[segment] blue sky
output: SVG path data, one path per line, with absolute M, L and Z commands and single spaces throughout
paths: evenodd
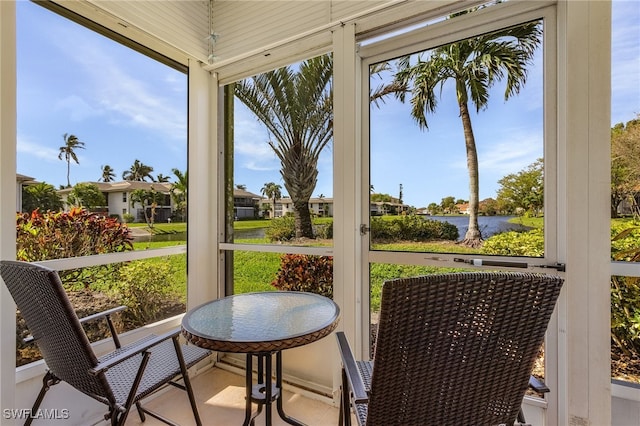
M 18 2 L 18 172 L 57 186 L 66 183 L 66 163 L 58 159 L 59 147 L 63 145 L 63 133 L 73 133 L 86 143 L 85 149 L 76 150 L 81 164 L 71 163 L 71 184 L 100 179 L 101 166 L 108 164 L 115 170 L 118 179 L 137 159 L 154 168 L 154 173 L 172 176 L 171 169 L 187 170 L 186 133 L 187 76 L 77 25 L 30 2 Z M 390 100 L 381 108 L 372 110 L 372 152 L 371 181 L 376 191 L 397 196 L 402 183 L 404 201 L 417 207 L 440 201 L 445 196 L 468 199 L 468 186 L 462 130 L 454 97 L 445 86 L 437 113 L 428 117 L 429 131 L 420 131 L 409 115 L 407 106 Z M 495 197 L 499 179 L 507 174 L 518 172 L 542 155 L 542 81 L 540 67 L 534 67 L 520 96 L 503 101 L 503 86 L 497 85 L 487 109 L 472 117 L 478 150 L 480 169 L 480 198 Z M 614 35 L 612 124 L 633 119 L 640 110 L 640 2 L 617 0 L 614 4 Z M 258 194 L 265 183 L 272 181 L 285 187 L 279 174 L 279 162 L 267 144 L 269 136 L 265 128 L 240 103 L 236 102 L 235 182 Z M 332 196 L 332 152 L 329 146 L 319 161 L 320 178 L 313 195 Z
M 99 180 L 102 166 L 108 164 L 115 170 L 118 180 L 136 159 L 154 168 L 153 174 L 172 175 L 172 168 L 186 170 L 187 100 L 187 79 L 185 75 L 71 22 L 33 3 L 20 1 L 17 5 L 18 25 L 18 172 L 57 186 L 66 183 L 66 162 L 58 159 L 59 147 L 64 145 L 64 133 L 74 134 L 85 143 L 85 149 L 78 149 L 79 164 L 71 163 L 71 183 Z

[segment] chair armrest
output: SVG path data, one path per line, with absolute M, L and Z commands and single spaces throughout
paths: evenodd
M 79 320 L 81 324 L 94 320 L 103 318 L 106 319 L 114 344 L 117 349 L 121 348 L 121 344 L 119 340 L 119 336 L 111 318 L 112 314 L 125 310 L 128 306 L 121 306 L 109 309 L 105 311 L 97 313 L 84 317 Z
M 127 306 L 122 305 L 108 310 L 90 315 L 79 319 L 79 323 L 83 324 L 90 321 L 102 318 L 106 319 L 115 344 L 117 348 L 120 348 L 120 344 L 117 333 L 113 324 L 110 317 L 113 314 L 127 309 Z M 23 339 L 23 343 L 28 344 L 33 342 L 34 340 L 33 336 L 29 335 Z
M 117 306 L 119 307 L 112 308 L 105 311 L 93 314 L 79 319 L 80 323 L 84 324 L 85 323 L 93 320 L 98 319 L 105 317 L 107 317 L 113 314 L 124 310 L 127 309 L 127 306 Z
M 132 344 L 132 345 L 116 355 L 98 364 L 89 370 L 89 374 L 96 375 L 103 373 L 114 366 L 125 361 L 134 356 L 146 352 L 153 347 L 169 339 L 177 339 L 180 333 L 180 328 L 173 329 L 174 330 L 158 336 L 154 336 L 153 338 L 144 340 L 141 344 Z
M 369 398 L 365 389 L 364 383 L 359 373 L 356 362 L 344 332 L 336 332 L 336 336 L 342 360 L 343 368 L 348 381 L 349 386 L 353 394 L 354 403 L 363 403 L 367 402 Z

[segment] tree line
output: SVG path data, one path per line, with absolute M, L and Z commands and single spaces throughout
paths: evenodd
M 76 149 L 85 149 L 85 142 L 81 141 L 75 134 L 63 134 L 64 145 L 60 146 L 58 158 L 65 161 L 67 165 L 67 186 L 60 185 L 60 189 L 71 188 L 66 201 L 68 207 L 81 207 L 90 210 L 107 205 L 105 197 L 96 183 L 78 183 L 72 187 L 70 183 L 70 166 L 72 161 L 79 165 Z M 161 174 L 153 176 L 153 167 L 145 164 L 136 158 L 131 167 L 122 173 L 122 180 L 129 181 L 170 183 L 170 195 L 173 200 L 175 208 L 175 214 L 178 220 L 186 220 L 186 211 L 188 180 L 188 173 L 173 167 L 174 182 L 170 182 L 171 177 Z M 57 189 L 51 184 L 43 182 L 22 187 L 22 211 L 31 212 L 37 209 L 42 212 L 51 211 L 61 211 L 64 207 L 64 202 Z M 165 194 L 156 190 L 152 186 L 150 190 L 138 189 L 132 191 L 129 201 L 132 207 L 139 203 L 143 208 L 146 222 L 152 224 L 155 208 L 164 203 Z M 109 165 L 101 166 L 102 172 L 98 182 L 113 182 L 116 176 L 114 169 Z M 149 206 L 151 214 L 146 211 Z
M 483 215 L 524 215 L 532 217 L 543 215 L 544 199 L 544 180 L 543 159 L 540 158 L 519 172 L 506 175 L 498 181 L 499 186 L 496 199 L 489 198 L 479 201 L 478 212 Z M 439 204 L 432 202 L 427 207 L 427 211 L 431 214 L 461 213 L 458 207 L 463 204 L 469 204 L 467 200 L 456 198 L 452 196 L 443 197 Z

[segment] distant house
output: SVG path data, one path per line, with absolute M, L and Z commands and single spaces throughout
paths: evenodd
M 164 200 L 155 209 L 154 222 L 166 222 L 172 218 L 176 207 L 171 196 L 172 184 L 165 182 L 122 181 L 118 182 L 86 182 L 97 186 L 104 196 L 107 205 L 94 207 L 93 211 L 116 217 L 122 220 L 125 215 L 132 215 L 135 222 L 145 222 L 145 213 L 143 207 L 138 203 L 133 204 L 130 197 L 134 191 L 139 189 L 147 191 L 153 190 L 164 195 Z M 234 189 L 234 213 L 236 218 L 256 218 L 258 215 L 260 196 L 244 190 Z M 68 196 L 73 188 L 65 188 L 58 191 L 67 209 L 70 207 L 67 201 Z M 148 217 L 151 213 L 151 207 L 146 205 Z
M 333 199 L 325 197 L 317 198 L 310 198 L 309 203 L 309 209 L 312 215 L 323 217 L 333 217 Z M 274 217 L 282 217 L 294 213 L 294 208 L 292 199 L 288 197 L 284 197 L 276 200 Z M 260 198 L 260 210 L 266 212 L 271 217 L 272 200 L 265 198 Z
M 455 211 L 456 209 L 458 213 L 463 214 L 469 215 L 470 213 L 470 207 L 469 203 L 461 203 L 463 204 L 459 204 L 455 205 Z
M 257 218 L 259 214 L 260 201 L 262 200 L 262 197 L 248 191 L 236 188 L 234 191 L 234 214 L 236 219 Z
M 88 183 L 95 184 L 104 195 L 106 202 L 105 206 L 96 207 L 93 211 L 98 211 L 111 216 L 117 217 L 122 220 L 125 215 L 129 214 L 133 216 L 135 222 L 145 222 L 145 213 L 143 207 L 139 203 L 131 204 L 131 194 L 136 190 L 140 189 L 148 191 L 153 190 L 164 195 L 163 202 L 156 207 L 154 221 L 157 222 L 167 222 L 171 217 L 173 213 L 173 201 L 170 195 L 170 191 L 172 187 L 172 183 L 145 182 L 138 181 L 123 181 L 119 182 L 86 182 Z M 66 188 L 58 191 L 67 209 L 68 208 L 67 199 L 72 188 Z M 147 216 L 149 216 L 151 207 L 147 206 Z
M 16 174 L 16 212 L 22 212 L 22 191 L 23 187 L 32 184 L 39 183 L 33 179 L 35 178 L 20 174 Z
M 386 214 L 399 214 L 409 210 L 410 206 L 400 202 L 401 201 L 393 197 L 390 202 L 370 202 L 370 212 L 372 216 L 378 216 Z M 312 215 L 320 217 L 333 217 L 333 198 L 324 197 L 320 198 L 310 198 L 309 203 L 309 209 Z M 275 209 L 275 217 L 280 217 L 295 213 L 292 199 L 287 197 L 276 200 Z M 260 210 L 266 212 L 271 217 L 272 201 L 263 197 L 260 201 Z
M 370 216 L 379 216 L 389 214 L 400 214 L 404 212 L 409 210 L 410 206 L 407 205 L 401 202 L 401 200 L 397 198 L 392 197 L 387 201 L 376 201 L 370 203 Z

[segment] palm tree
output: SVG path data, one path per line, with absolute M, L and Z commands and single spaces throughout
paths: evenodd
M 29 213 L 39 208 L 40 212 L 55 211 L 63 210 L 64 204 L 60 196 L 54 186 L 45 182 L 40 182 L 36 184 L 22 187 L 22 211 Z
M 70 182 L 70 163 L 72 159 L 79 165 L 79 161 L 75 151 L 75 149 L 84 149 L 85 143 L 81 141 L 74 135 L 65 133 L 63 136 L 64 141 L 64 145 L 59 148 L 59 153 L 58 157 L 61 161 L 64 156 L 64 159 L 67 163 L 67 187 L 71 187 Z
M 260 192 L 266 197 L 272 201 L 272 212 L 271 217 L 275 219 L 275 210 L 276 200 L 282 197 L 281 190 L 281 186 L 273 182 L 267 182 L 263 187 Z
M 122 173 L 122 177 L 124 180 L 133 181 L 144 181 L 148 178 L 153 182 L 153 177 L 150 172 L 153 172 L 153 167 L 148 166 L 136 159 L 130 169 Z
M 173 168 L 172 171 L 176 178 L 176 181 L 172 185 L 170 192 L 177 210 L 180 214 L 181 220 L 183 220 L 186 216 L 187 201 L 188 179 L 188 170 L 183 173 L 177 168 Z
M 130 202 L 133 208 L 136 204 L 140 204 L 143 210 L 145 221 L 150 228 L 154 227 L 157 206 L 163 202 L 165 195 L 157 191 L 152 185 L 149 190 L 139 189 L 132 191 L 130 198 Z M 147 207 L 149 207 L 149 214 L 147 211 Z
M 314 238 L 308 202 L 316 185 L 318 172 L 317 167 L 318 159 L 322 150 L 330 141 L 333 135 L 332 108 L 332 57 L 328 54 L 302 62 L 296 72 L 292 67 L 285 67 L 245 80 L 235 85 L 235 94 L 265 125 L 275 140 L 267 141 L 281 162 L 281 175 L 294 206 L 296 237 Z
M 525 24 L 474 37 L 436 48 L 426 53 L 427 58 L 420 54 L 414 64 L 409 56 L 400 58 L 397 63 L 398 71 L 395 76 L 392 89 L 381 95 L 393 92 L 403 103 L 407 93 L 411 93 L 412 116 L 423 130 L 428 128 L 426 114 L 436 112 L 438 97 L 446 80 L 454 80 L 461 121 L 463 126 L 470 186 L 469 209 L 469 226 L 462 244 L 472 247 L 478 247 L 482 241 L 482 235 L 478 226 L 479 184 L 478 159 L 476 145 L 468 107 L 470 101 L 478 112 L 487 107 L 490 89 L 494 83 L 506 79 L 505 100 L 518 93 L 526 82 L 527 72 L 526 66 L 530 64 L 541 37 L 541 28 L 538 22 L 531 22 Z
M 171 177 L 169 176 L 164 175 L 161 173 L 157 175 L 155 181 L 161 183 L 166 183 L 170 181 Z
M 101 178 L 100 179 L 104 182 L 110 182 L 115 180 L 115 171 L 108 165 L 104 165 L 106 166 L 101 166 L 102 172 Z

